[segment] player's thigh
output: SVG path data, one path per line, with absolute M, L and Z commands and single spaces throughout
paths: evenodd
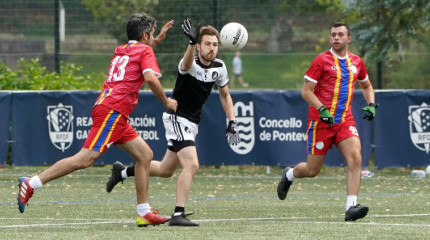
M 308 154 L 307 165 L 308 170 L 310 170 L 313 172 L 314 172 L 318 173 L 321 169 L 323 165 L 326 154 L 320 154 L 316 155 Z
M 337 148 L 344 158 L 347 164 L 348 164 L 356 162 L 361 162 L 361 146 L 360 139 L 357 137 L 353 136 L 345 139 L 341 141 L 337 144 Z
M 188 167 L 198 167 L 199 163 L 198 164 L 198 160 L 196 148 L 195 146 L 190 146 L 186 147 L 177 152 L 177 155 L 179 159 L 180 163 L 183 168 Z
M 180 163 L 179 159 L 176 153 L 168 149 L 167 150 L 160 164 L 160 168 L 161 168 L 166 171 L 170 171 L 174 172 L 178 167 Z
M 148 160 L 152 160 L 153 158 L 153 153 L 151 149 L 147 143 L 139 136 L 122 144 L 117 145 L 131 156 L 137 161 Z
M 92 150 L 91 150 L 84 148 L 82 148 L 79 152 L 72 157 L 75 161 L 81 162 L 83 164 L 87 165 L 87 167 L 91 166 L 103 153 L 104 152 L 100 152 Z

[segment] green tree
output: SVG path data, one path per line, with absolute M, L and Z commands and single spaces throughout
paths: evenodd
M 93 15 L 98 23 L 100 24 L 100 27 L 105 27 L 111 35 L 115 38 L 120 42 L 126 42 L 127 38 L 125 28 L 127 21 L 131 14 L 138 12 L 145 12 L 151 15 L 155 6 L 158 5 L 158 0 L 120 0 L 122 1 L 114 0 L 83 0 L 82 3 Z
M 423 37 L 428 35 L 427 31 L 430 23 L 430 1 L 424 0 L 401 0 L 403 1 L 391 0 L 376 1 L 370 0 L 354 0 L 348 9 L 348 13 L 359 16 L 359 21 L 351 25 L 354 33 L 354 39 L 359 42 L 361 53 L 366 55 L 369 60 L 376 62 L 390 60 L 402 61 L 404 56 L 403 53 L 403 46 L 411 41 L 420 41 L 428 44 L 428 38 Z M 391 56 L 393 52 L 398 52 L 396 59 Z
M 400 1 L 392 0 L 383 0 L 379 1 L 365 0 L 353 0 L 348 7 L 346 13 L 358 16 L 358 21 L 351 25 L 354 37 L 360 47 L 360 55 L 365 57 L 367 64 L 376 64 L 376 72 L 377 88 L 383 88 L 387 87 L 392 88 L 401 87 L 412 88 L 422 86 L 418 79 L 400 79 L 399 76 L 390 76 L 391 71 L 387 72 L 387 76 L 382 76 L 383 71 L 387 66 L 392 69 L 400 67 L 404 60 L 404 47 L 414 43 L 423 43 L 428 45 L 426 37 L 430 21 L 430 2 L 425 0 L 404 0 Z M 422 65 L 419 69 L 427 69 L 427 66 L 420 63 L 416 63 Z
M 18 66 L 16 70 L 12 70 L 5 64 L 0 64 L 0 90 L 99 90 L 101 87 L 106 77 L 104 73 L 93 73 L 81 76 L 78 73 L 83 67 L 72 63 L 61 63 L 61 73 L 52 72 L 48 71 L 46 67 L 42 66 L 39 59 L 34 59 L 26 60 L 22 58 L 18 61 Z
M 275 16 L 275 20 L 271 28 L 268 40 L 268 50 L 275 53 L 292 50 L 291 42 L 294 36 L 294 30 L 292 22 L 301 14 L 306 13 L 314 13 L 309 15 L 310 17 L 314 15 L 315 19 L 320 13 L 329 13 L 332 17 L 329 22 L 339 21 L 342 17 L 343 1 L 339 0 L 274 0 Z M 270 2 L 269 0 L 259 0 L 263 3 Z

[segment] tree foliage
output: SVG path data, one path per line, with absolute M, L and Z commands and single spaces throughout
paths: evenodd
M 430 22 L 430 1 L 424 0 L 382 0 L 378 1 L 370 0 L 356 0 L 351 2 L 347 12 L 359 16 L 358 21 L 351 25 L 354 34 L 354 38 L 359 44 L 361 51 L 361 55 L 365 55 L 368 60 L 376 62 L 391 60 L 403 61 L 403 46 L 413 41 L 424 41 L 423 35 L 428 35 L 427 33 Z M 397 52 L 396 57 L 391 56 Z
M 344 1 L 338 0 L 275 0 L 278 6 L 278 10 L 283 11 L 291 11 L 314 12 L 321 12 L 334 13 L 339 12 L 343 7 Z M 267 2 L 270 0 L 260 0 L 263 2 Z
M 125 29 L 127 21 L 131 14 L 138 12 L 145 12 L 151 15 L 155 6 L 158 5 L 158 0 L 91 0 L 83 0 L 82 3 L 93 15 L 98 23 L 100 24 L 100 27 L 106 27 L 109 31 L 110 34 L 121 42 L 126 42 L 127 40 Z
M 100 89 L 106 76 L 101 73 L 93 73 L 81 76 L 78 73 L 83 67 L 72 63 L 61 63 L 61 73 L 52 72 L 48 71 L 46 67 L 42 66 L 39 59 L 33 59 L 29 60 L 21 59 L 18 62 L 18 66 L 16 70 L 12 70 L 5 64 L 0 64 L 0 90 L 96 90 Z

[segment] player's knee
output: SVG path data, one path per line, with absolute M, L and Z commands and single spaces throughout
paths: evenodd
M 73 169 L 84 169 L 90 167 L 90 165 L 91 167 L 101 154 L 101 153 L 94 151 L 93 151 L 86 149 L 81 149 L 78 153 L 71 157 L 67 161 L 71 164 Z
M 361 155 L 360 153 L 355 153 L 349 158 L 347 162 L 348 166 L 348 168 L 353 169 L 360 169 L 362 164 L 362 160 Z
M 361 159 L 354 159 L 356 160 L 349 161 L 348 167 L 350 170 L 354 170 L 361 169 Z
M 148 168 L 153 158 L 153 152 L 150 148 L 146 148 L 142 153 L 142 154 L 137 157 L 135 157 L 136 162 L 138 162 L 142 164 L 145 164 Z
M 321 169 L 310 169 L 308 172 L 308 177 L 315 177 L 319 174 L 320 170 Z
M 187 168 L 187 170 L 191 172 L 194 176 L 196 174 L 199 168 L 199 166 L 198 162 L 193 162 L 195 163 L 188 164 L 186 168 Z
M 93 164 L 97 159 L 96 157 L 89 155 L 91 156 L 86 156 L 85 158 L 81 158 L 80 161 L 77 161 L 75 162 L 76 164 L 75 168 L 78 169 L 84 169 L 89 167 L 93 165 Z
M 145 153 L 145 159 L 149 159 L 152 160 L 154 155 L 153 152 L 149 147 L 145 152 L 144 155 Z

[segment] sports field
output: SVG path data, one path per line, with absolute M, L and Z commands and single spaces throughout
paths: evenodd
M 138 228 L 135 223 L 136 202 L 133 179 L 127 179 L 123 185 L 119 185 L 110 193 L 106 193 L 105 184 L 110 174 L 110 166 L 92 167 L 51 182 L 35 193 L 24 213 L 19 213 L 16 203 L 18 176 L 32 176 L 46 167 L 12 167 L 0 168 L 0 239 L 236 239 L 419 239 L 428 239 L 430 235 L 430 178 L 414 178 L 410 176 L 410 170 L 387 170 L 375 171 L 375 176 L 363 180 L 358 202 L 371 208 L 368 216 L 355 222 L 344 222 L 345 200 L 345 168 L 324 168 L 318 177 L 311 179 L 297 179 L 291 187 L 289 195 L 285 201 L 278 200 L 275 189 L 283 168 L 274 167 L 268 175 L 265 167 L 241 167 L 201 168 L 195 179 L 186 208 L 187 212 L 196 212 L 190 218 L 199 223 L 199 227 L 188 228 L 163 225 Z M 160 214 L 170 215 L 174 209 L 175 187 L 177 175 L 170 179 L 150 178 L 150 203 L 152 207 L 160 209 Z

